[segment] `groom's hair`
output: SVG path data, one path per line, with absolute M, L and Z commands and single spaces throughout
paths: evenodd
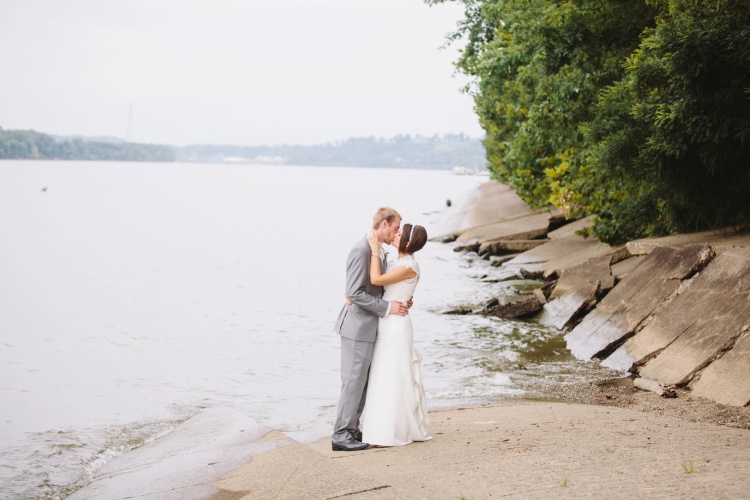
M 389 226 L 395 218 L 402 219 L 401 215 L 394 209 L 387 207 L 382 207 L 378 209 L 373 218 L 373 229 L 377 229 L 384 220 L 388 222 Z
M 426 243 L 428 238 L 425 228 L 419 225 L 414 225 L 407 223 L 402 228 L 402 234 L 398 244 L 398 248 L 400 252 L 412 254 L 422 249 Z

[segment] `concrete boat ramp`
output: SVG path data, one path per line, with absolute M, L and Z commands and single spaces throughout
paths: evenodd
M 257 425 L 232 410 L 216 408 L 202 412 L 181 425 L 174 433 L 148 444 L 106 465 L 88 486 L 72 495 L 71 499 L 149 499 L 170 500 L 197 499 L 226 500 L 251 499 L 396 499 L 581 498 L 746 498 L 750 487 L 750 431 L 690 422 L 621 408 L 559 403 L 529 402 L 514 404 L 430 412 L 432 441 L 391 448 L 372 448 L 359 452 L 331 452 L 329 436 L 311 444 L 297 442 L 280 432 L 267 429 L 259 434 Z

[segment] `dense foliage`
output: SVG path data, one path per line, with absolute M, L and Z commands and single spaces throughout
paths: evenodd
M 570 217 L 598 214 L 594 232 L 601 240 L 616 244 L 626 239 L 744 223 L 750 214 L 750 136 L 750 0 L 699 2 L 688 0 L 454 0 L 463 2 L 467 16 L 451 39 L 463 39 L 466 44 L 456 64 L 459 70 L 476 78 L 467 90 L 474 95 L 477 114 L 486 133 L 485 147 L 490 170 L 497 179 L 511 184 L 524 199 L 536 207 L 553 203 Z M 432 4 L 451 0 L 426 0 Z
M 181 161 L 233 161 L 263 164 L 374 167 L 439 168 L 451 168 L 460 165 L 473 169 L 484 169 L 485 165 L 484 153 L 481 142 L 461 134 L 428 137 L 403 135 L 387 139 L 371 137 L 350 139 L 335 143 L 305 146 L 300 145 L 258 146 L 202 145 L 177 148 L 177 159 Z
M 174 151 L 171 147 L 156 145 L 129 143 L 90 142 L 79 139 L 56 141 L 52 136 L 30 130 L 4 130 L 0 128 L 0 159 L 44 159 L 67 160 L 104 160 L 169 162 L 174 161 Z

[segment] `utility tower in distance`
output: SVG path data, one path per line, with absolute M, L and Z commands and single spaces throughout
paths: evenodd
M 135 142 L 134 129 L 133 111 L 133 107 L 132 102 L 129 106 L 129 113 L 126 134 L 125 141 L 129 143 Z

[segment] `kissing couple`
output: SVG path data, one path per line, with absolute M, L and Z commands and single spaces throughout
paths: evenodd
M 372 228 L 368 234 L 356 242 L 348 255 L 346 267 L 346 302 L 335 324 L 335 329 L 341 338 L 341 390 L 331 447 L 335 451 L 354 451 L 364 449 L 371 445 L 398 446 L 431 439 L 427 432 L 428 419 L 421 369 L 421 357 L 413 347 L 413 327 L 408 313 L 420 275 L 420 268 L 414 256 L 428 242 L 425 227 L 406 223 L 401 227 L 402 218 L 395 209 L 384 207 L 378 209 L 373 218 Z M 388 263 L 388 254 L 381 247 L 384 242 L 398 249 L 398 258 Z M 360 431 L 360 419 L 364 413 L 363 427 Z

